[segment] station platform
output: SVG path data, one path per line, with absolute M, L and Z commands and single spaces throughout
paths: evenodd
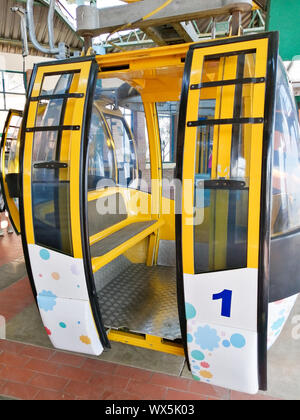
M 40 319 L 30 287 L 24 262 L 20 236 L 6 234 L 0 241 L 0 315 L 6 318 L 6 340 L 0 340 L 0 399 L 41 400 L 76 400 L 80 399 L 93 400 L 195 400 L 300 399 L 299 379 L 300 373 L 299 359 L 300 349 L 300 341 L 292 338 L 291 329 L 295 327 L 289 319 L 281 336 L 269 353 L 269 391 L 252 396 L 209 385 L 192 380 L 183 357 L 166 354 L 113 342 L 112 349 L 97 358 L 60 351 L 53 349 Z M 300 300 L 294 309 L 290 317 L 300 314 Z

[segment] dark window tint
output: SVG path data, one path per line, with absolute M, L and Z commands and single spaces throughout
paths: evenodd
M 72 256 L 72 243 L 70 213 L 70 184 L 69 161 L 69 151 L 70 145 L 69 138 L 69 134 L 63 130 L 59 130 L 58 126 L 63 126 L 64 118 L 64 112 L 67 99 L 44 99 L 38 102 L 35 127 L 57 127 L 54 131 L 38 131 L 34 133 L 32 159 L 32 191 L 33 221 L 35 240 L 38 245 L 45 246 Z M 54 95 L 68 92 L 72 82 L 73 74 L 62 74 L 64 75 L 46 76 L 44 79 L 40 95 Z M 53 162 L 56 167 L 51 169 L 44 164 L 48 162 Z M 62 162 L 67 166 L 63 168 L 58 167 Z
M 212 120 L 232 118 L 236 119 L 253 117 L 253 84 L 222 84 L 218 86 L 199 88 L 199 105 L 198 120 L 202 122 L 209 121 L 197 128 L 195 172 L 195 206 L 199 219 L 194 228 L 194 245 L 195 273 L 247 267 L 247 248 L 250 154 L 251 140 L 251 124 L 213 125 Z M 226 81 L 254 77 L 256 54 L 239 54 L 235 56 L 215 58 L 207 57 L 204 61 L 201 84 Z
M 276 111 L 275 122 L 274 145 L 273 168 L 272 212 L 271 225 L 272 235 L 280 235 L 300 228 L 300 141 L 299 120 L 293 93 L 289 84 L 285 68 L 280 58 L 278 68 Z
M 104 115 L 112 135 L 116 150 L 116 156 L 118 172 L 118 184 L 121 186 L 128 187 L 137 177 L 136 168 L 137 170 L 137 159 L 133 139 L 125 120 L 122 116 L 115 116 L 111 114 L 105 113 Z
M 179 106 L 179 101 L 169 101 L 167 102 L 161 102 L 156 104 L 158 119 L 160 136 L 161 146 L 161 152 L 163 176 L 163 180 L 162 193 L 164 197 L 174 199 L 174 193 L 173 188 L 170 188 L 170 183 L 174 180 L 176 172 L 176 159 L 177 137 L 178 124 Z
M 120 79 L 116 78 L 110 78 L 106 79 L 98 79 L 94 99 L 94 104 L 101 113 L 106 123 L 109 136 L 112 140 L 115 162 L 115 176 L 116 184 L 122 187 L 136 189 L 146 192 L 151 192 L 151 180 L 150 157 L 145 114 L 142 99 L 140 93 L 132 86 Z

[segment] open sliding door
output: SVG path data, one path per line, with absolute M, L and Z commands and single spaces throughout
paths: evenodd
M 17 234 L 20 234 L 19 200 L 19 176 L 20 178 L 19 165 L 20 135 L 23 112 L 16 110 L 10 110 L 7 117 L 1 143 L 1 187 L 6 209 L 8 212 L 10 220 L 14 229 Z
M 20 211 L 24 253 L 30 278 L 37 297 L 37 301 L 43 322 L 50 339 L 56 348 L 90 354 L 99 355 L 108 344 L 98 308 L 94 300 L 96 294 L 94 290 L 90 265 L 86 253 L 88 242 L 85 228 L 86 222 L 85 196 L 87 187 L 84 181 L 83 157 L 85 144 L 88 140 L 85 129 L 89 119 L 88 112 L 98 70 L 98 66 L 92 58 L 86 58 L 61 62 L 46 63 L 36 66 L 31 81 L 28 100 L 25 112 L 23 130 L 23 146 L 21 151 L 22 173 L 22 189 Z
M 193 45 L 188 53 L 183 84 L 178 155 L 183 157 L 178 169 L 178 177 L 183 180 L 182 213 L 177 218 L 178 284 L 182 333 L 186 344 L 186 352 L 194 379 L 244 392 L 255 393 L 266 386 L 267 319 L 268 309 L 268 282 L 270 223 L 270 177 L 275 88 L 274 84 L 278 51 L 277 33 L 215 41 L 210 43 Z

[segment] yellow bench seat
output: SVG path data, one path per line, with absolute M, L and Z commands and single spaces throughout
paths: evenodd
M 94 273 L 104 266 L 147 237 L 156 231 L 164 225 L 164 220 L 144 220 L 146 221 L 141 221 L 130 223 L 125 226 L 91 245 L 92 268 Z

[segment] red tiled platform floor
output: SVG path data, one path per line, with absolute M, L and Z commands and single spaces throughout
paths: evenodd
M 180 377 L 163 374 L 94 359 L 82 356 L 12 341 L 0 340 L 0 396 L 9 397 L 25 400 L 72 400 L 76 399 L 99 400 L 220 400 L 239 399 L 272 399 L 261 395 L 251 396 L 234 392 Z M 0 290 L 0 312 L 8 321 L 34 303 L 32 292 L 27 278 L 23 278 Z M 0 266 L 1 266 L 22 255 L 21 242 L 15 235 L 6 235 L 0 242 Z
M 0 395 L 25 400 L 161 400 L 214 400 L 247 399 L 273 399 L 263 396 L 251 396 L 200 383 L 187 379 L 107 362 L 67 353 L 9 341 L 0 340 Z

